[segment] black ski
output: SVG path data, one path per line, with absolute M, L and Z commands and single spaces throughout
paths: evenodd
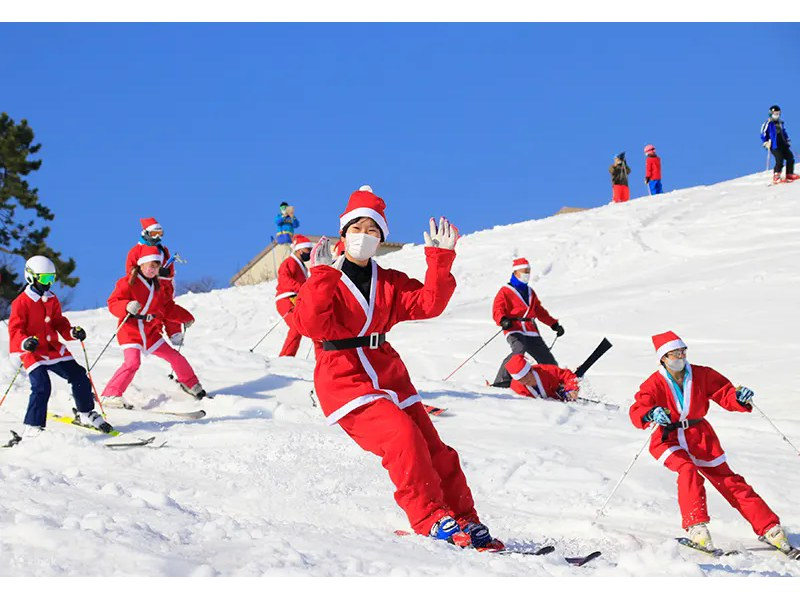
M 603 338 L 603 339 L 592 353 L 575 371 L 575 373 L 578 378 L 582 378 L 590 367 L 606 352 L 613 346 L 607 338 Z
M 14 431 L 10 430 L 12 437 L 9 441 L 2 445 L 3 448 L 9 448 L 15 446 L 20 443 L 22 439 L 21 436 Z

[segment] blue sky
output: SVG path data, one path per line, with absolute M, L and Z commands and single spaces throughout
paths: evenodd
M 76 261 L 81 281 L 71 308 L 101 307 L 124 270 L 126 251 L 137 241 L 141 216 L 156 216 L 166 228 L 165 244 L 188 260 L 176 276 L 189 281 L 210 275 L 222 285 L 270 241 L 279 202 L 295 204 L 302 234 L 333 234 L 350 191 L 367 182 L 386 200 L 392 241 L 420 242 L 428 216 L 446 215 L 465 233 L 551 214 L 564 205 L 590 207 L 610 201 L 609 165 L 613 154 L 626 150 L 632 170 L 632 197 L 643 196 L 644 144 L 654 143 L 662 157 L 666 190 L 712 183 L 763 170 L 766 158 L 757 136 L 770 104 L 781 104 L 789 133 L 800 140 L 800 77 L 795 76 L 800 44 L 799 24 L 86 24 L 0 24 L 6 66 L 0 82 L 0 108 L 16 120 L 27 118 L 42 146 L 43 167 L 31 180 L 56 216 L 49 242 Z

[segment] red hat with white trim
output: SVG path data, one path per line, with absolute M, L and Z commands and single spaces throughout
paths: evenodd
M 149 217 L 151 218 L 145 218 L 139 219 L 143 230 L 142 229 L 142 234 L 155 230 L 163 231 L 162 227 L 155 218 Z
M 369 185 L 363 185 L 356 191 L 351 194 L 345 211 L 340 217 L 340 233 L 345 233 L 344 228 L 354 220 L 364 217 L 372 218 L 375 221 L 382 232 L 384 241 L 388 238 L 389 232 L 387 221 L 385 215 L 386 206 L 384 201 L 379 197 L 375 195 L 372 189 Z
M 530 265 L 527 259 L 523 257 L 519 258 L 514 258 L 513 262 L 513 266 L 512 270 L 515 271 L 523 269 L 530 268 Z
M 653 335 L 652 340 L 659 360 L 667 353 L 676 349 L 687 348 L 687 346 L 681 338 L 672 331 L 668 331 L 654 336 Z
M 532 366 L 521 354 L 514 354 L 506 364 L 505 367 L 508 372 L 515 380 L 519 380 L 532 370 Z
M 163 261 L 163 257 L 160 250 L 157 246 L 147 246 L 143 245 L 138 259 L 136 263 L 140 266 L 148 262 L 156 261 L 161 262 Z
M 295 251 L 302 249 L 309 248 L 313 248 L 314 244 L 306 237 L 302 235 L 295 234 L 293 238 L 292 245 L 292 250 Z
M 649 144 L 645 146 L 644 151 L 645 154 L 648 154 L 656 151 L 656 150 L 654 146 L 655 145 Z

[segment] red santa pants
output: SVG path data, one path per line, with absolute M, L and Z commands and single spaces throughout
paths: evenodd
M 434 523 L 449 514 L 461 522 L 478 521 L 472 497 L 456 451 L 443 443 L 420 402 L 402 410 L 389 400 L 379 399 L 361 407 L 346 415 L 338 422 L 347 434 L 363 449 L 378 455 L 396 488 L 394 495 L 397 504 L 405 511 L 412 529 L 419 534 L 428 535 Z
M 742 476 L 735 474 L 725 462 L 715 467 L 700 467 L 694 464 L 685 450 L 678 450 L 668 457 L 665 462 L 666 467 L 678 473 L 678 500 L 682 516 L 682 525 L 685 530 L 696 524 L 709 522 L 704 484 L 704 476 L 720 493 L 751 525 L 754 532 L 761 536 L 773 526 L 779 523 L 779 518 L 745 480 Z
M 630 197 L 629 187 L 626 185 L 618 185 L 614 184 L 616 185 L 612 185 L 612 191 L 613 193 L 612 198 L 613 202 L 627 202 Z
M 293 312 L 294 304 L 289 297 L 280 300 L 276 303 L 276 307 L 279 313 L 289 328 L 287 335 L 279 356 L 295 356 L 299 348 L 303 336 L 297 332 L 293 325 Z
M 141 350 L 137 348 L 125 348 L 124 353 L 124 362 L 111 378 L 102 392 L 102 397 L 113 397 L 122 396 L 132 381 L 141 364 Z M 199 381 L 191 366 L 183 355 L 165 343 L 162 343 L 152 354 L 166 360 L 174 370 L 178 381 L 191 388 Z

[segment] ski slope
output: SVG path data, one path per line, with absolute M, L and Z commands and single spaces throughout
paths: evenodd
M 53 422 L 42 436 L 0 453 L 0 575 L 293 576 L 781 576 L 800 575 L 800 564 L 764 550 L 716 560 L 678 546 L 672 538 L 681 533 L 674 475 L 643 452 L 595 526 L 595 514 L 645 440 L 646 433 L 633 428 L 626 413 L 635 390 L 657 366 L 649 336 L 672 328 L 688 342 L 690 362 L 709 365 L 756 391 L 756 403 L 800 447 L 797 298 L 800 252 L 800 183 L 768 187 L 765 173 L 722 183 L 479 232 L 461 238 L 454 270 L 459 287 L 445 313 L 437 320 L 400 324 L 390 334 L 426 402 L 449 409 L 435 423 L 443 439 L 458 450 L 482 519 L 495 535 L 511 543 L 555 543 L 558 552 L 542 557 L 485 555 L 417 537 L 396 537 L 391 531 L 409 526 L 392 497 L 393 488 L 377 457 L 361 451 L 338 427 L 328 427 L 310 399 L 313 367 L 305 338 L 296 359 L 276 357 L 286 331 L 282 324 L 252 353 L 248 351 L 278 317 L 274 307 L 274 282 L 178 298 L 197 317 L 183 349 L 215 400 L 202 402 L 208 417 L 184 422 L 146 409 L 193 410 L 198 405 L 168 380 L 169 366 L 155 358 L 146 359 L 128 394 L 144 410 L 108 412 L 110 421 L 123 432 L 156 433 L 169 441 L 165 448 L 110 451 L 99 444 L 104 438 Z M 497 331 L 490 317 L 493 295 L 507 279 L 512 256 L 526 255 L 532 263 L 532 286 L 567 331 L 552 350 L 562 365 L 576 367 L 605 335 L 615 344 L 587 375 L 582 395 L 620 406 L 619 410 L 516 398 L 507 391 L 485 387 L 509 348 L 499 336 L 446 383 L 441 380 Z M 709 415 L 736 472 L 741 473 L 780 515 L 793 543 L 800 545 L 800 458 L 760 415 L 732 414 L 713 405 Z M 748 525 L 713 489 L 709 489 L 712 534 L 720 547 L 745 548 L 759 545 Z M 105 309 L 68 313 L 73 323 L 87 328 L 89 359 L 95 359 L 117 324 Z M 0 431 L 21 430 L 29 386 L 21 375 L 0 411 Z M 424 261 L 420 244 L 380 259 L 382 265 L 423 276 Z M 98 386 L 104 385 L 122 359 L 114 342 L 92 373 Z M 68 412 L 72 405 L 67 384 L 54 377 L 51 411 Z M 570 567 L 559 557 L 600 549 L 604 556 L 583 568 Z M 0 372 L 4 390 L 16 366 L 3 361 Z M 74 355 L 83 363 L 80 344 L 70 344 Z M 7 328 L 0 327 L 1 340 L 7 348 Z

